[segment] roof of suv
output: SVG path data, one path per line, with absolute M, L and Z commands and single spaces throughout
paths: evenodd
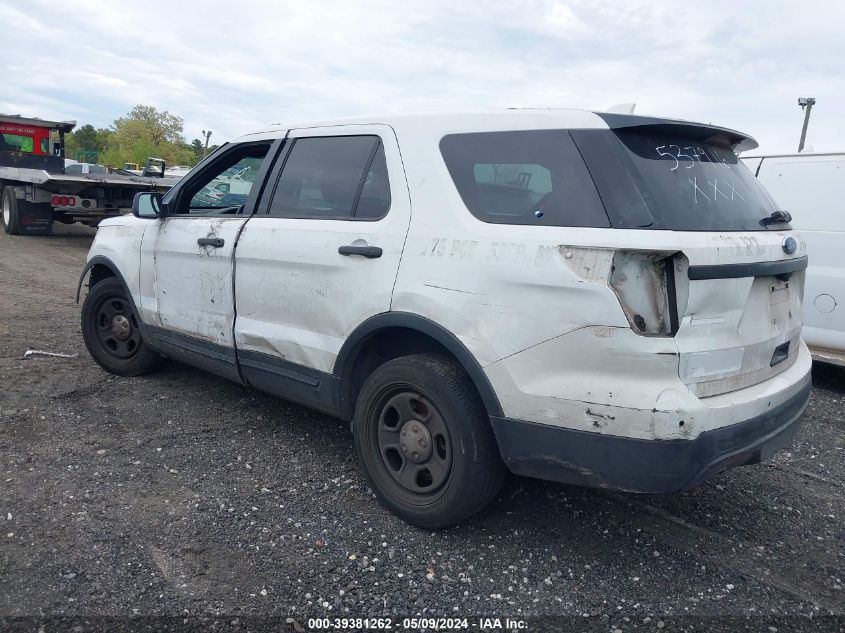
M 576 109 L 553 108 L 541 109 L 515 108 L 474 112 L 443 114 L 401 114 L 372 116 L 270 125 L 262 129 L 235 139 L 236 142 L 281 136 L 289 130 L 322 127 L 377 124 L 388 125 L 396 129 L 421 130 L 441 136 L 454 133 L 539 129 L 571 128 L 576 129 L 613 129 L 639 127 L 671 128 L 694 137 L 710 137 L 722 133 L 733 148 L 743 151 L 757 147 L 757 142 L 750 136 L 728 128 L 707 124 L 667 118 Z

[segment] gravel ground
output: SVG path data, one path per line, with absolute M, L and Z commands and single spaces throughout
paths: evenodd
M 94 231 L 64 227 L 46 239 L 0 235 L 0 525 L 0 629 L 17 630 L 85 630 L 93 622 L 117 631 L 133 616 L 156 629 L 171 625 L 259 630 L 267 623 L 301 631 L 309 617 L 448 615 L 464 617 L 493 616 L 526 619 L 532 631 L 567 624 L 578 630 L 710 628 L 843 630 L 845 606 L 845 435 L 845 371 L 821 366 L 814 371 L 815 384 L 803 427 L 791 449 L 765 464 L 734 469 L 685 494 L 636 497 L 512 477 L 492 507 L 460 526 L 436 533 L 409 527 L 379 507 L 358 470 L 347 424 L 177 364 L 143 378 L 120 379 L 104 373 L 87 355 L 81 337 L 74 289 Z M 79 354 L 76 358 L 22 358 L 29 348 Z

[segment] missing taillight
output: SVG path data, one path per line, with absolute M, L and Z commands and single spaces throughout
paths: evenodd
M 641 335 L 662 336 L 673 336 L 678 330 L 678 306 L 676 292 L 674 262 L 674 253 L 643 251 L 617 251 L 613 256 L 609 281 L 634 331 Z

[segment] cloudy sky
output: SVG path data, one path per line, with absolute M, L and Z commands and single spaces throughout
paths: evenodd
M 267 123 L 378 113 L 468 110 L 516 106 L 604 109 L 616 103 L 637 102 L 637 112 L 717 123 L 752 133 L 766 152 L 795 151 L 803 117 L 796 98 L 816 97 L 807 143 L 817 151 L 845 150 L 845 2 L 767 1 L 526 0 L 509 2 L 489 0 L 256 1 L 192 2 L 186 0 L 118 2 L 108 0 L 0 1 L 0 112 L 64 119 L 105 126 L 140 102 L 168 110 L 184 119 L 187 140 L 200 136 L 200 129 L 213 129 L 212 142 L 221 142 Z

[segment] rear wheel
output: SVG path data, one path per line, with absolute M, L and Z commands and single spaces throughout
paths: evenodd
M 82 313 L 82 333 L 87 349 L 96 362 L 108 372 L 123 376 L 135 376 L 150 372 L 158 367 L 162 361 L 162 357 L 144 342 L 137 317 L 120 281 L 113 277 L 99 282 L 91 288 L 83 304 Z
M 2 209 L 2 217 L 3 227 L 6 233 L 12 235 L 18 235 L 20 231 L 18 202 L 15 196 L 14 189 L 9 187 L 3 190 L 0 202 L 0 209 Z
M 441 528 L 457 523 L 485 507 L 496 495 L 500 489 L 505 473 L 484 407 L 470 379 L 456 362 L 447 357 L 434 354 L 417 354 L 392 360 L 378 367 L 365 382 L 358 399 L 354 422 L 355 445 L 362 466 L 372 488 L 383 505 L 395 514 L 412 524 L 427 528 Z

